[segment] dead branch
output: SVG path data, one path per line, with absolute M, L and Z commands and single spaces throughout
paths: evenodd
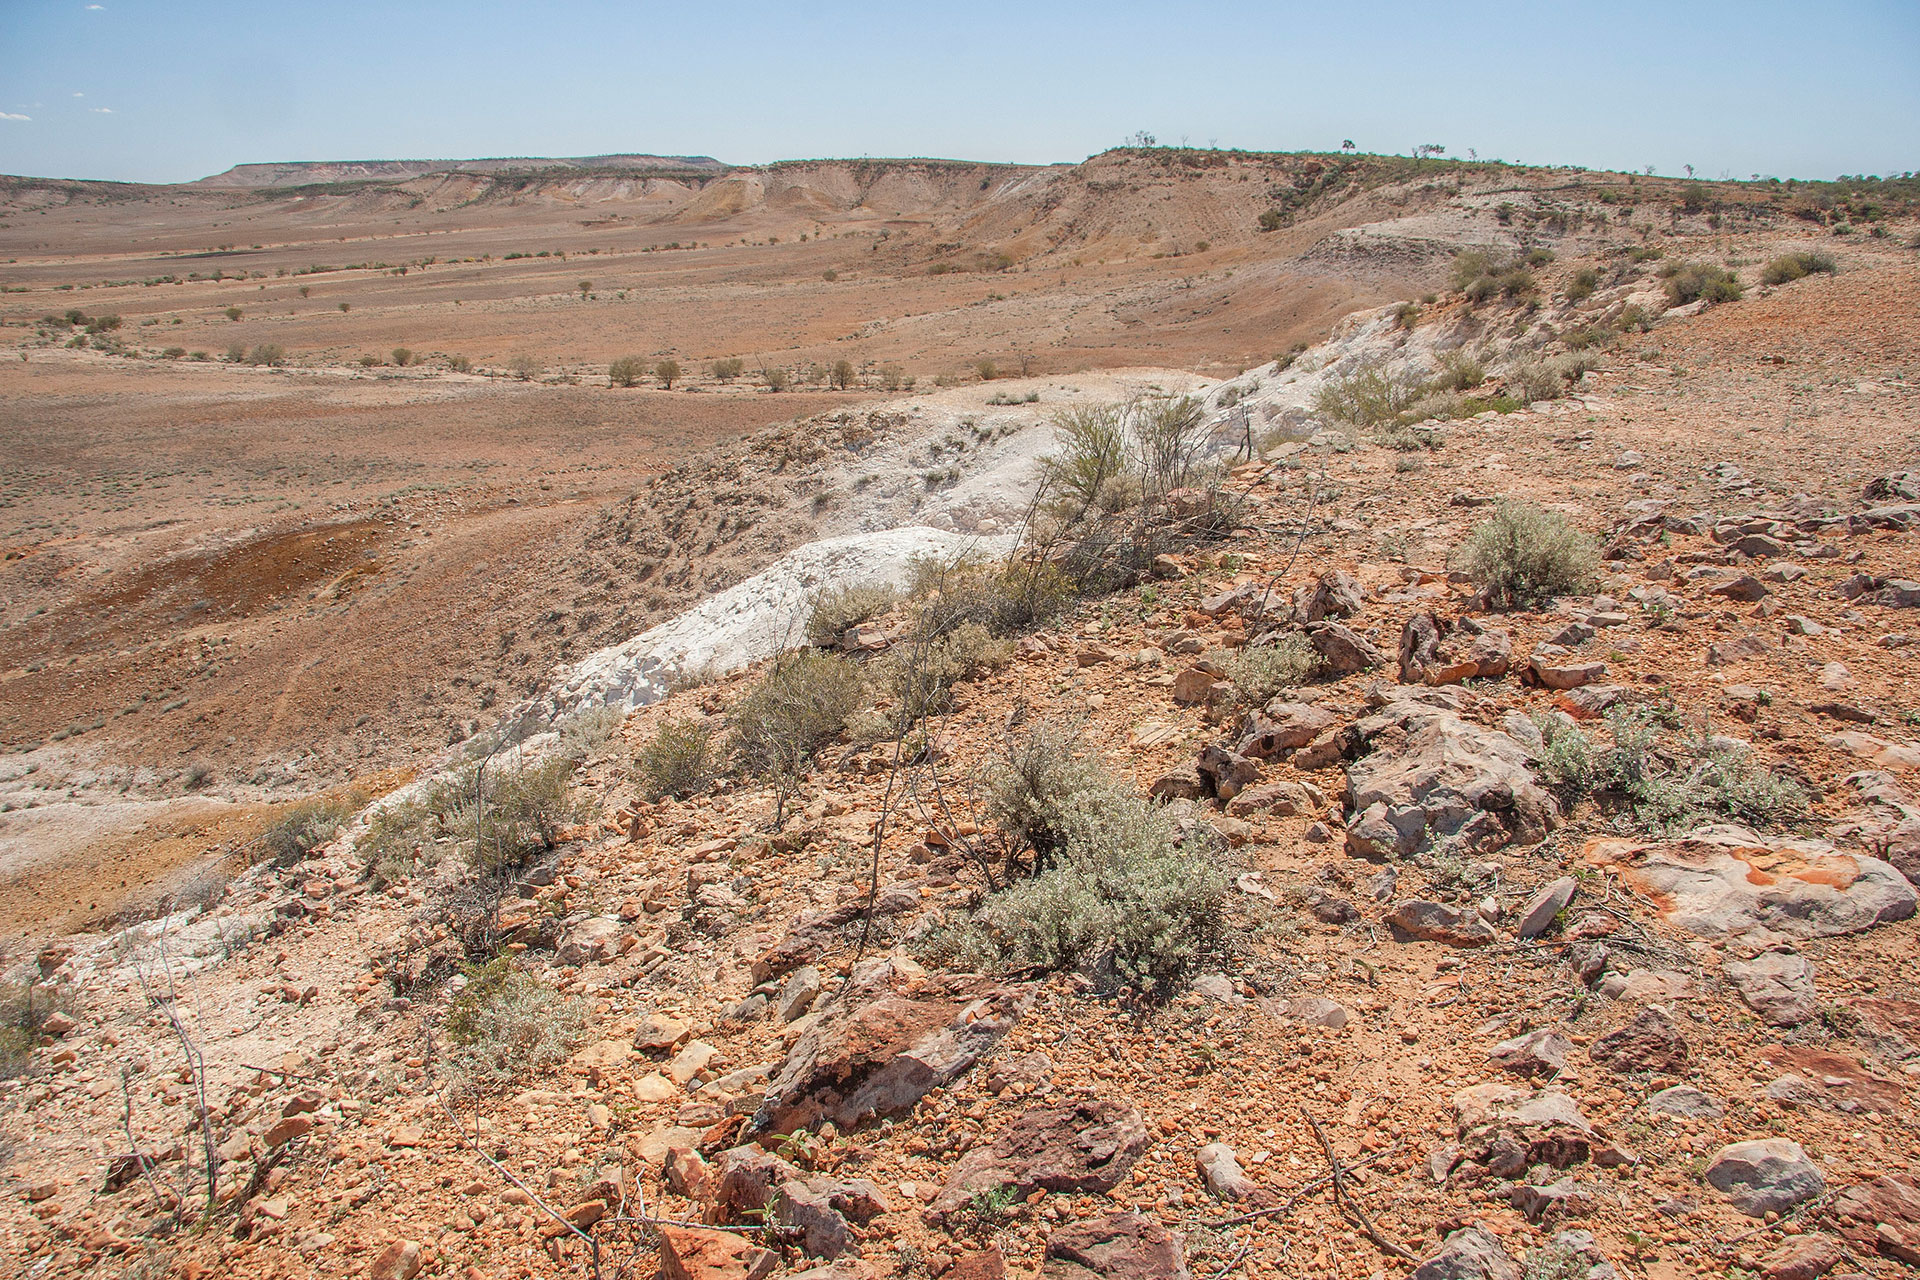
M 1383 1251 L 1407 1261 L 1418 1262 L 1417 1256 L 1381 1233 L 1358 1203 L 1348 1192 L 1345 1186 L 1345 1170 L 1334 1152 L 1319 1123 L 1303 1105 L 1301 1109 L 1316 1137 L 1330 1166 L 1332 1185 L 1336 1201 L 1357 1219 L 1366 1235 Z

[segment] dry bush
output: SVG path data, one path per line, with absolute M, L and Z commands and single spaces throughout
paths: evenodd
M 1801 250 L 1781 255 L 1771 260 L 1764 269 L 1761 280 L 1768 285 L 1779 285 L 1803 278 L 1808 275 L 1817 273 L 1836 274 L 1836 262 L 1831 255 L 1822 252 Z
M 1269 642 L 1214 653 L 1209 656 L 1226 675 L 1240 701 L 1250 706 L 1263 706 L 1279 694 L 1304 684 L 1319 670 L 1321 658 L 1303 634 L 1284 631 Z
M 1687 261 L 1667 264 L 1662 273 L 1665 278 L 1668 306 L 1679 306 L 1703 298 L 1711 304 L 1739 300 L 1743 294 L 1743 289 L 1735 275 L 1725 268 L 1709 263 Z
M 647 363 L 643 358 L 636 356 L 624 356 L 613 361 L 609 367 L 609 375 L 610 385 L 628 388 L 637 386 L 647 374 Z
M 1346 376 L 1328 380 L 1317 394 L 1315 404 L 1317 411 L 1336 420 L 1360 426 L 1371 427 L 1392 423 L 1419 401 L 1426 391 L 1424 384 L 1410 372 L 1390 374 L 1368 366 Z
M 262 833 L 260 839 L 268 858 L 276 868 L 286 868 L 304 859 L 333 838 L 364 802 L 357 796 L 345 797 L 321 797 L 298 803 L 284 813 Z
M 1061 452 L 1041 459 L 1043 482 L 1050 492 L 1060 495 L 1055 504 L 1061 514 L 1075 517 L 1097 506 L 1110 511 L 1103 501 L 1111 501 L 1110 483 L 1126 474 L 1129 464 L 1121 404 L 1073 406 L 1056 412 L 1052 418 Z
M 929 949 L 975 967 L 1084 971 L 1107 986 L 1128 985 L 1148 995 L 1164 996 L 1187 974 L 1223 949 L 1231 872 L 1217 844 L 1196 834 L 1183 840 L 1173 815 L 1118 785 L 1096 767 L 1071 763 L 1073 739 L 1052 729 L 1038 729 L 1031 745 L 1013 748 L 1007 760 L 990 769 L 986 784 L 990 807 L 1007 838 L 1043 842 L 1045 851 L 1031 874 L 992 894 L 966 921 L 930 936 Z
M 509 358 L 506 367 L 515 378 L 521 381 L 532 381 L 544 374 L 545 364 L 537 357 L 530 354 L 518 354 Z
M 729 383 L 741 376 L 745 369 L 745 361 L 739 357 L 728 357 L 714 361 L 710 367 L 710 375 L 718 381 Z
M 1008 642 L 997 639 L 979 622 L 962 622 L 947 632 L 911 635 L 870 664 L 869 675 L 877 692 L 891 704 L 890 727 L 893 735 L 903 733 L 919 721 L 951 710 L 953 685 L 1004 665 L 1011 651 Z
M 450 1003 L 443 1024 L 450 1045 L 446 1061 L 455 1080 L 470 1088 L 498 1088 L 566 1057 L 584 1034 L 588 1010 L 585 1000 L 566 997 L 518 967 L 510 957 L 500 957 L 485 965 L 467 969 L 464 986 Z
M 849 584 L 820 588 L 810 595 L 807 604 L 806 634 L 811 643 L 824 647 L 836 646 L 846 631 L 884 612 L 893 605 L 898 597 L 898 590 L 887 584 Z
M 1486 370 L 1483 362 L 1462 346 L 1443 353 L 1438 358 L 1439 372 L 1434 382 L 1446 390 L 1465 392 L 1478 386 L 1485 379 Z
M 1528 504 L 1510 500 L 1501 502 L 1491 517 L 1473 529 L 1463 547 L 1463 566 L 1494 606 L 1506 608 L 1537 603 L 1558 595 L 1576 595 L 1592 587 L 1598 568 L 1598 550 L 1594 539 L 1569 524 L 1563 515 Z
M 668 796 L 683 799 L 704 791 L 720 773 L 723 760 L 713 729 L 706 721 L 690 718 L 670 718 L 663 721 L 657 730 L 636 752 L 634 770 L 641 795 L 651 802 Z
M 838 655 L 807 651 L 777 657 L 757 684 L 728 714 L 734 751 L 746 772 L 769 781 L 775 790 L 775 825 L 784 821 L 786 801 L 801 778 L 810 771 L 815 753 L 839 736 L 863 698 L 863 679 L 858 665 Z

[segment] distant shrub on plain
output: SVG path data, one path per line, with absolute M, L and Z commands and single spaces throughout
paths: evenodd
M 630 388 L 636 386 L 648 374 L 647 362 L 639 356 L 626 356 L 614 360 L 609 367 L 609 379 L 611 385 Z
M 1668 305 L 1677 307 L 1703 298 L 1710 304 L 1740 300 L 1744 290 L 1735 275 L 1725 268 L 1712 264 L 1693 261 L 1670 263 L 1663 271 Z
M 776 366 L 763 369 L 761 375 L 763 384 L 772 392 L 777 393 L 785 390 L 790 384 L 790 376 L 787 370 L 781 367 Z
M 729 383 L 741 376 L 745 368 L 745 361 L 738 357 L 729 357 L 714 361 L 710 367 L 710 375 L 720 382 Z
M 654 365 L 654 373 L 663 388 L 670 390 L 674 382 L 680 379 L 682 371 L 678 361 L 669 358 L 661 360 Z
M 1763 270 L 1762 279 L 1765 284 L 1775 286 L 1797 280 L 1814 273 L 1836 274 L 1836 264 L 1831 255 L 1816 251 L 1803 250 L 1780 255 L 1771 260 Z
M 855 369 L 850 361 L 842 359 L 835 362 L 831 369 L 830 376 L 831 384 L 838 389 L 846 389 L 853 383 L 855 376 Z
M 540 377 L 544 372 L 545 366 L 540 359 L 530 354 L 523 353 L 511 356 L 506 363 L 507 370 L 519 381 L 531 381 Z
M 390 354 L 391 363 L 397 367 L 407 367 L 415 363 L 415 354 L 411 349 L 404 347 L 394 347 Z

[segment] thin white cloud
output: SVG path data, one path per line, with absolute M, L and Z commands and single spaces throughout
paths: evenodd
M 114 114 L 113 109 L 105 107 L 97 107 L 88 109 L 93 113 L 102 114 Z
M 103 11 L 105 7 L 104 5 L 94 3 L 92 4 L 88 4 L 84 7 L 89 11 Z
M 0 112 L 0 120 L 20 122 L 28 122 L 32 119 L 29 115 L 6 112 Z
M 85 96 L 84 92 L 75 91 L 72 95 L 75 98 L 84 98 Z

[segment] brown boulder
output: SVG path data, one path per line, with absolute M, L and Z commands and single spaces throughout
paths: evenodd
M 928 1211 L 937 1221 L 968 1203 L 978 1194 L 1004 1190 L 1021 1199 L 1037 1190 L 1053 1192 L 1109 1192 L 1122 1181 L 1151 1141 L 1142 1113 L 1130 1102 L 1084 1095 L 1061 1104 L 1030 1108 L 1004 1127 L 990 1144 L 972 1150 L 955 1165 L 947 1183 Z
M 1672 1072 L 1682 1068 L 1688 1059 L 1687 1043 L 1678 1026 L 1668 1014 L 1657 1008 L 1646 1008 L 1624 1026 L 1600 1038 L 1589 1047 L 1588 1056 L 1593 1063 L 1622 1074 L 1646 1071 Z
M 850 1011 L 835 1003 L 797 1040 L 769 1086 L 765 1100 L 748 1127 L 748 1136 L 775 1132 L 788 1133 L 829 1120 L 844 1130 L 871 1116 L 900 1112 L 972 1066 L 1007 1033 L 1024 1011 L 1017 989 L 957 978 L 943 985 L 930 982 L 923 993 L 910 996 L 888 991 Z
M 660 1275 L 663 1280 L 758 1280 L 774 1272 L 779 1256 L 742 1235 L 724 1231 L 662 1225 L 660 1229 Z
M 1189 1280 L 1181 1243 L 1153 1221 L 1135 1213 L 1125 1212 L 1075 1223 L 1054 1231 L 1048 1238 L 1039 1280 Z

